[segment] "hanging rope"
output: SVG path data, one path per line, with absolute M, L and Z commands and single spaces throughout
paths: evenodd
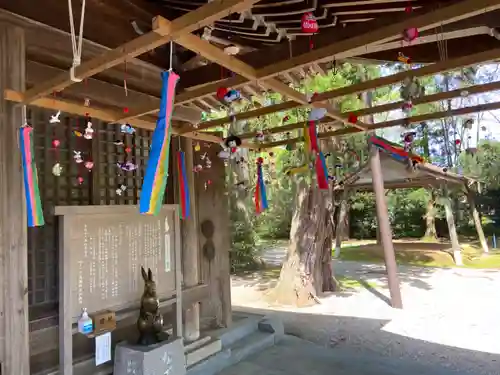
M 170 41 L 170 48 L 169 55 L 170 53 L 169 59 L 170 57 L 169 66 L 169 71 L 171 72 L 173 68 L 173 46 L 174 48 L 173 43 L 173 41 Z
M 83 28 L 84 24 L 85 10 L 86 0 L 82 0 L 81 12 L 78 39 L 76 35 L 74 21 L 72 5 L 72 0 L 68 0 L 68 5 L 70 26 L 71 38 L 73 54 L 73 61 L 72 66 L 70 70 L 70 77 L 73 82 L 79 82 L 83 81 L 75 76 L 75 68 L 81 65 L 81 61 L 82 50 L 83 40 Z

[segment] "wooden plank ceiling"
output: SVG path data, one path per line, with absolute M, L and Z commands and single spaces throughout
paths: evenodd
M 196 33 L 220 48 L 235 47 L 239 50 L 238 58 L 255 68 L 260 68 L 308 51 L 310 42 L 317 48 L 330 44 L 336 40 L 342 40 L 349 36 L 367 33 L 376 25 L 395 23 L 409 16 L 405 9 L 410 6 L 416 11 L 427 11 L 431 9 L 439 9 L 458 0 L 261 0 L 250 9 L 240 14 L 232 14 Z M 487 12 L 466 20 L 423 32 L 422 35 L 450 33 L 450 39 L 447 43 L 448 58 L 459 57 L 498 47 L 498 41 L 486 34 L 490 28 L 500 26 L 500 12 Z M 181 84 L 184 90 L 194 90 L 192 95 L 186 92 L 180 98 L 184 103 L 194 108 L 211 109 L 220 108 L 220 103 L 214 94 L 214 84 L 207 90 L 200 89 L 204 85 L 232 77 L 236 78 L 233 72 L 207 60 L 200 55 L 194 53 L 182 65 L 182 70 L 190 73 L 184 75 Z M 287 84 L 298 84 L 306 77 L 318 74 L 323 75 L 335 65 L 335 59 L 312 64 L 281 74 L 275 78 Z M 426 62 L 434 62 L 440 59 L 437 43 L 417 43 L 405 46 L 405 53 L 415 61 Z M 207 3 L 209 0 L 149 0 L 178 17 Z M 396 61 L 402 44 L 392 43 L 391 48 L 382 48 L 372 53 L 350 51 L 350 55 L 355 56 L 360 63 L 365 59 L 373 60 Z M 301 31 L 301 17 L 306 12 L 312 12 L 316 18 L 320 29 L 319 33 L 312 38 Z M 266 87 L 260 83 L 249 83 L 242 85 L 236 85 L 240 90 L 243 97 L 249 99 L 266 91 Z M 184 50 L 184 57 L 189 57 L 191 52 Z M 483 32 L 473 28 L 484 27 Z M 462 34 L 456 30 L 467 29 Z M 344 61 L 341 54 L 339 61 Z

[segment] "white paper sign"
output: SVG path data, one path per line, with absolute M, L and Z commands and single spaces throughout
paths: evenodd
M 111 332 L 109 332 L 95 337 L 95 361 L 96 367 L 111 360 Z

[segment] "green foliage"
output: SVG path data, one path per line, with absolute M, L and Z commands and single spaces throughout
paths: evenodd
M 296 149 L 288 150 L 284 147 L 250 155 L 250 174 L 253 186 L 256 173 L 255 159 L 260 156 L 264 158 L 264 175 L 270 208 L 260 215 L 255 214 L 252 188 L 246 197 L 241 197 L 233 191 L 230 196 L 233 249 L 231 253 L 231 260 L 234 269 L 254 268 L 259 239 L 288 239 L 296 192 L 296 181 L 285 173 L 289 168 L 301 165 L 304 161 L 303 144 L 298 144 Z M 437 121 L 431 121 L 412 127 L 417 133 L 414 150 L 433 163 L 478 179 L 482 184 L 482 190 L 477 199 L 487 235 L 495 233 L 500 217 L 500 143 L 491 139 L 479 142 L 474 156 L 466 152 L 473 133 L 463 126 L 466 117 L 456 117 Z M 422 237 L 426 230 L 426 215 L 435 216 L 438 235 L 447 237 L 447 227 L 444 221 L 444 211 L 439 202 L 441 190 L 417 189 L 388 191 L 387 200 L 394 238 Z M 305 80 L 298 90 L 307 94 L 332 90 L 397 72 L 401 65 L 367 66 L 345 63 L 335 71 L 329 71 L 326 76 L 316 76 Z M 331 155 L 327 160 L 329 173 L 341 177 L 354 171 L 360 163 L 368 161 L 367 134 L 357 133 L 332 142 Z M 350 237 L 362 239 L 375 238 L 377 225 L 374 194 L 358 192 L 350 197 L 349 208 Z M 474 83 L 482 83 L 495 80 L 494 69 L 470 68 L 431 77 L 424 77 L 419 80 L 426 88 L 427 95 L 466 87 Z M 336 99 L 335 105 L 343 112 L 400 100 L 398 84 L 373 90 L 369 95 L 350 95 Z M 259 117 L 247 121 L 246 131 L 266 130 L 284 125 L 287 116 L 286 124 L 307 120 L 308 108 L 296 108 L 291 110 Z M 468 204 L 462 192 L 450 190 L 459 235 L 474 236 L 474 227 L 470 217 Z M 479 103 L 477 98 L 462 97 L 453 100 L 414 106 L 412 115 L 449 110 Z M 257 100 L 264 106 L 280 103 L 284 99 L 278 94 L 269 94 Z M 272 135 L 274 141 L 301 136 L 301 129 L 287 133 Z M 241 112 L 254 109 L 253 103 L 241 102 L 235 110 Z M 394 118 L 393 112 L 374 115 L 376 121 L 384 121 Z M 399 134 L 407 129 L 388 129 L 387 134 L 393 134 L 400 142 Z M 428 203 L 433 197 L 437 200 L 432 211 L 427 213 Z M 209 116 L 214 118 L 228 115 L 224 110 Z M 336 163 L 342 167 L 335 169 Z

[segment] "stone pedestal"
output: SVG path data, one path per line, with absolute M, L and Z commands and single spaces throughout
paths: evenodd
M 120 343 L 116 346 L 115 353 L 114 368 L 113 375 L 185 375 L 186 371 L 184 351 L 182 339 L 177 339 L 173 341 L 167 341 L 154 345 L 145 347 L 145 346 L 132 345 L 127 343 Z

